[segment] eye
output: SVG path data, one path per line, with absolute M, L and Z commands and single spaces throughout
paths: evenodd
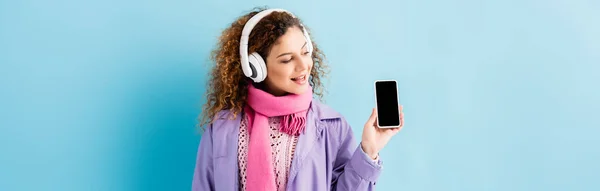
M 311 53 L 307 51 L 303 53 L 303 55 L 307 55 Z
M 292 61 L 293 58 L 288 59 L 290 60 L 283 60 L 282 63 L 286 64 Z

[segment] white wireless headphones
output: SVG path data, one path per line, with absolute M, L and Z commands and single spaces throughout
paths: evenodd
M 280 12 L 285 12 L 296 18 L 291 12 L 281 9 L 267 9 L 255 15 L 247 21 L 242 31 L 240 43 L 240 48 L 241 64 L 243 72 L 246 76 L 250 78 L 257 83 L 263 81 L 267 75 L 267 71 L 266 64 L 263 58 L 256 52 L 248 54 L 248 44 L 249 36 L 251 31 L 258 22 L 264 17 L 275 11 Z M 311 40 L 307 32 L 301 24 L 300 24 L 303 29 L 304 36 L 307 42 L 307 49 L 310 55 L 312 54 L 313 48 Z

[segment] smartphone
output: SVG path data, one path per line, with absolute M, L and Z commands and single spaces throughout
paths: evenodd
M 376 107 L 377 115 L 377 125 L 381 128 L 394 128 L 400 126 L 399 101 L 398 94 L 397 82 L 394 80 L 377 80 L 374 82 L 375 90 Z

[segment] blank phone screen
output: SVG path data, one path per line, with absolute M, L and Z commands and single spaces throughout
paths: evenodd
M 375 81 L 376 98 L 378 121 L 379 126 L 399 126 L 400 124 L 398 103 L 397 86 L 395 81 Z

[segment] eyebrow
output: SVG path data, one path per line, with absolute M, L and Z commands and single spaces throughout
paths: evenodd
M 288 53 L 283 53 L 277 56 L 276 58 L 278 58 L 282 56 L 292 54 L 291 52 L 286 52 Z M 307 44 L 307 42 L 305 42 L 303 46 L 300 48 L 303 49 Z

